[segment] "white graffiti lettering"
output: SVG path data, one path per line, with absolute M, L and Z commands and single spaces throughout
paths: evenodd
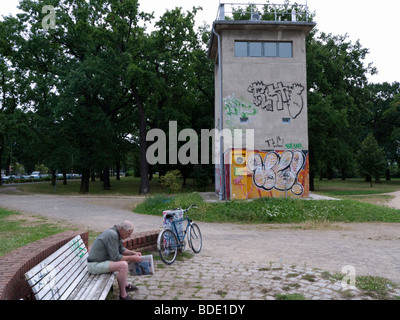
M 253 102 L 255 106 L 268 111 L 281 111 L 287 108 L 292 119 L 296 119 L 303 109 L 304 101 L 302 95 L 305 87 L 300 84 L 293 84 L 290 86 L 284 86 L 282 82 L 278 82 L 277 84 L 271 84 L 265 85 L 262 81 L 258 81 L 251 84 L 248 88 L 248 92 L 253 93 Z
M 257 153 L 250 155 L 247 161 L 247 168 L 253 173 L 253 182 L 256 187 L 262 189 L 269 191 L 273 189 L 280 191 L 289 191 L 298 196 L 303 194 L 304 190 L 303 186 L 298 181 L 298 174 L 305 167 L 306 158 L 303 152 L 296 150 L 297 151 L 286 150 L 281 155 L 274 151 L 267 153 L 263 160 L 261 155 Z

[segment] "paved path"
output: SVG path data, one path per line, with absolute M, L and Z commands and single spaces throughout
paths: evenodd
M 234 284 L 240 278 L 239 274 L 243 273 L 244 277 L 241 281 L 249 280 L 246 297 L 265 299 L 274 297 L 275 291 L 268 292 L 268 287 L 285 288 L 291 283 L 278 281 L 277 277 L 287 280 L 297 277 L 287 275 L 293 265 L 297 268 L 310 268 L 306 273 L 315 268 L 326 270 L 332 274 L 341 272 L 343 267 L 349 265 L 353 266 L 357 275 L 370 275 L 388 278 L 400 284 L 400 224 L 369 223 L 357 224 L 333 224 L 328 227 L 315 230 L 304 230 L 291 225 L 246 225 L 206 223 L 200 222 L 200 226 L 203 234 L 203 248 L 201 253 L 193 258 L 183 262 L 177 262 L 172 266 L 160 268 L 144 287 L 153 288 L 152 281 L 160 282 L 165 272 L 169 275 L 175 266 L 181 271 L 188 272 L 197 265 L 204 269 L 202 276 L 206 273 L 213 277 L 212 281 L 205 276 L 206 283 L 200 282 L 195 289 L 208 288 L 209 296 L 201 293 L 203 298 L 233 298 L 228 293 L 236 294 L 236 298 L 242 299 L 238 292 L 244 291 L 235 289 Z M 26 195 L 7 192 L 0 192 L 0 206 L 27 214 L 40 215 L 74 224 L 86 229 L 101 231 L 122 220 L 128 219 L 134 223 L 136 232 L 162 227 L 162 217 L 135 214 L 131 210 L 144 198 L 138 197 L 59 196 L 43 195 Z M 264 274 L 265 280 L 270 279 L 263 273 L 257 270 L 268 268 L 272 264 L 278 264 L 283 272 L 281 276 L 273 275 L 274 281 L 265 283 L 257 287 L 250 284 L 255 279 Z M 322 285 L 318 287 L 317 283 L 321 283 L 325 280 L 314 274 L 320 281 L 308 281 L 311 286 L 321 288 L 315 294 L 309 293 L 306 298 L 329 297 L 337 299 L 336 292 L 323 296 Z M 331 284 L 336 288 L 338 284 L 327 283 L 325 289 L 333 290 Z M 250 277 L 243 270 L 256 270 Z M 156 293 L 144 294 L 150 298 L 156 298 Z M 293 273 L 299 273 L 299 279 L 305 275 L 296 269 Z M 186 296 L 190 293 L 180 294 L 177 290 L 176 295 Z M 212 270 L 218 265 L 218 273 Z M 213 284 L 221 287 L 216 289 Z M 209 281 L 213 283 L 210 288 Z M 198 294 L 200 290 L 192 294 Z

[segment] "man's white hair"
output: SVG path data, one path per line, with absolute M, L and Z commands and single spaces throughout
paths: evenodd
M 118 223 L 116 226 L 118 230 L 129 231 L 133 231 L 133 226 L 131 222 L 127 221 L 123 221 L 123 222 Z

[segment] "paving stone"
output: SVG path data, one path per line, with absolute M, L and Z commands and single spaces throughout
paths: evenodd
M 167 299 L 190 300 L 276 300 L 276 295 L 300 294 L 306 299 L 315 300 L 372 299 L 363 295 L 361 290 L 349 290 L 349 294 L 343 295 L 343 289 L 340 281 L 326 280 L 323 271 L 304 267 L 285 265 L 281 263 L 277 264 L 272 264 L 272 268 L 252 263 L 246 263 L 240 265 L 222 261 L 216 262 L 210 258 L 206 258 L 197 255 L 191 258 L 180 261 L 175 261 L 173 265 L 156 267 L 155 275 L 139 277 L 129 277 L 129 282 L 140 284 L 138 292 L 130 293 L 133 298 L 147 300 L 163 300 Z M 393 296 L 400 296 L 400 288 L 393 291 Z M 313 281 L 305 280 L 308 278 Z

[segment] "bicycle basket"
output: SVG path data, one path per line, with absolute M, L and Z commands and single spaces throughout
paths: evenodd
M 176 235 L 176 231 L 177 229 L 177 231 L 179 235 L 179 239 L 183 239 L 183 234 L 184 230 L 183 221 L 175 223 L 175 224 L 176 230 L 172 225 L 172 222 L 175 221 L 183 219 L 183 216 L 184 210 L 180 209 L 175 209 L 173 210 L 169 210 L 163 211 L 163 227 L 164 229 L 168 228 L 171 229 Z M 168 219 L 166 215 L 174 213 L 176 214 L 172 217 Z

